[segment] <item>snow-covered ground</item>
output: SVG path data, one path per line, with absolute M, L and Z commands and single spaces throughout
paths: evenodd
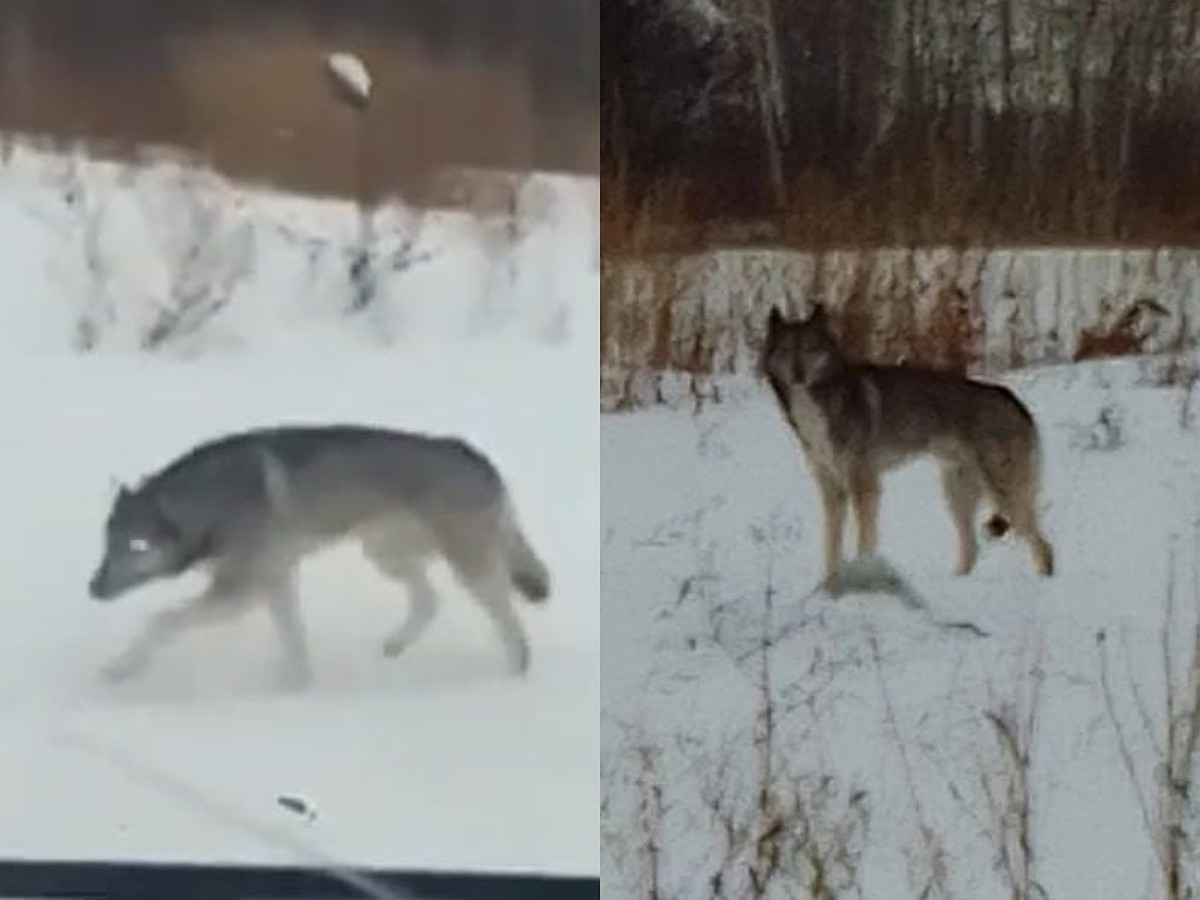
M 6 856 L 293 862 L 292 839 L 345 863 L 579 874 L 598 872 L 599 520 L 597 183 L 535 178 L 522 189 L 529 209 L 507 222 L 481 222 L 461 213 L 427 213 L 417 228 L 397 205 L 376 217 L 375 290 L 363 310 L 349 311 L 358 222 L 349 207 L 241 188 L 170 162 L 140 170 L 16 148 L 0 167 L 0 278 L 7 288 L 0 326 L 1 470 L 7 473 L 0 525 L 0 705 L 0 843 Z M 98 671 L 150 614 L 197 585 L 198 575 L 147 588 L 112 605 L 89 602 L 84 585 L 98 557 L 113 479 L 135 480 L 202 439 L 255 424 L 332 421 L 380 424 L 463 436 L 492 457 L 509 481 L 526 531 L 553 572 L 555 591 L 546 607 L 522 609 L 533 652 L 527 680 L 508 678 L 500 646 L 480 610 L 440 567 L 434 573 L 445 599 L 429 635 L 400 659 L 384 660 L 379 641 L 404 613 L 405 598 L 348 548 L 331 551 L 306 566 L 300 586 L 314 648 L 315 683 L 307 693 L 288 697 L 274 690 L 279 644 L 264 615 L 183 638 L 136 680 L 117 686 L 99 681 Z M 199 301 L 203 315 L 148 342 L 164 312 Z M 317 816 L 299 816 L 276 803 L 280 794 L 303 797 Z
M 986 544 L 974 575 L 955 578 L 955 539 L 932 462 L 916 462 L 885 480 L 881 521 L 882 552 L 914 587 L 932 615 L 908 608 L 894 595 L 854 593 L 833 601 L 813 592 L 820 572 L 821 507 L 801 453 L 763 385 L 732 377 L 722 383 L 724 401 L 695 414 L 659 407 L 603 419 L 601 452 L 604 468 L 602 665 L 603 894 L 610 897 L 965 897 L 1146 898 L 1166 896 L 1149 833 L 1170 815 L 1162 764 L 1166 748 L 1166 670 L 1178 697 L 1187 691 L 1200 591 L 1200 458 L 1196 400 L 1179 387 L 1156 386 L 1137 362 L 1115 361 L 1014 371 L 1005 380 L 1028 401 L 1044 433 L 1046 456 L 1045 524 L 1058 553 L 1058 575 L 1039 581 L 1024 547 L 1009 541 Z M 1184 877 L 1196 881 L 1199 860 L 1184 851 Z M 970 621 L 988 636 L 937 625 Z M 1186 800 L 1182 827 L 1195 836 Z

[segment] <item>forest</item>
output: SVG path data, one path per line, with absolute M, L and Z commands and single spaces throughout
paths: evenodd
M 672 0 L 608 0 L 603 19 L 603 59 L 601 102 L 605 256 L 707 245 L 772 243 L 807 249 L 914 244 L 1197 245 L 1200 237 L 1200 37 L 1200 0 Z

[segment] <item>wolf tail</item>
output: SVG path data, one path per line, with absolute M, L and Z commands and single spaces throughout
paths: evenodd
M 999 513 L 996 513 L 987 519 L 984 526 L 987 533 L 991 538 L 996 539 L 1004 537 L 1010 529 L 1011 525 L 1007 518 Z
M 510 502 L 506 506 L 503 527 L 504 556 L 509 570 L 513 586 L 528 600 L 535 603 L 540 603 L 546 600 L 550 593 L 550 576 L 547 568 L 535 552 L 520 528 Z
M 1040 490 L 1044 460 L 1040 437 L 1029 413 L 1024 411 L 1030 427 L 1024 460 L 1019 460 L 1018 471 L 1023 470 L 1023 478 L 1019 479 L 1018 489 L 1026 494 L 1025 501 L 1031 510 L 1036 503 L 1037 495 Z M 1011 516 L 1000 510 L 996 510 L 986 521 L 984 527 L 988 536 L 994 539 L 1003 538 L 1012 528 Z

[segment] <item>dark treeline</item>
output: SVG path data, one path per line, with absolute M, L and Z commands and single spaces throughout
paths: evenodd
M 153 143 L 195 152 L 232 175 L 318 193 L 418 191 L 442 164 L 590 172 L 598 171 L 599 0 L 70 0 L 8 0 L 0 6 L 0 130 L 84 141 L 121 154 Z M 363 129 L 331 99 L 320 65 L 324 53 L 345 49 L 363 56 L 376 79 L 376 92 Z
M 606 225 L 650 214 L 666 224 L 751 222 L 771 225 L 759 233 L 803 245 L 927 241 L 1200 242 L 1200 0 L 705 0 L 605 0 L 601 97 L 602 156 Z

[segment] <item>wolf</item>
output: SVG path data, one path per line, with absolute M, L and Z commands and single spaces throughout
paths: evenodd
M 287 425 L 236 432 L 196 446 L 135 486 L 119 485 L 105 522 L 103 555 L 87 587 L 94 601 L 111 601 L 149 582 L 197 569 L 211 575 L 205 590 L 180 605 L 152 615 L 134 641 L 102 670 L 109 680 L 122 680 L 143 669 L 155 652 L 187 630 L 239 617 L 256 606 L 266 606 L 282 640 L 284 684 L 301 687 L 312 677 L 308 643 L 296 593 L 298 566 L 305 557 L 342 539 L 355 540 L 380 574 L 407 587 L 409 608 L 406 619 L 383 640 L 383 656 L 394 657 L 418 640 L 434 619 L 436 598 L 426 574 L 427 563 L 440 556 L 489 616 L 503 644 L 512 673 L 523 676 L 529 667 L 530 648 L 512 600 L 512 587 L 531 603 L 544 603 L 551 592 L 550 573 L 521 530 L 504 479 L 486 456 L 461 439 L 355 425 Z
M 832 332 L 825 307 L 815 303 L 807 318 L 786 319 L 776 305 L 770 309 L 759 365 L 785 417 L 800 442 L 819 490 L 824 513 L 824 583 L 833 585 L 841 571 L 843 534 L 848 501 L 854 505 L 860 557 L 876 556 L 881 480 L 885 473 L 918 456 L 930 455 L 940 464 L 943 493 L 958 537 L 957 575 L 970 574 L 979 555 L 973 519 L 985 494 L 995 509 L 984 527 L 996 539 L 1011 530 L 1028 544 L 1037 574 L 1050 577 L 1054 570 L 1054 551 L 1039 525 L 1038 511 L 1041 471 L 1039 432 L 1030 411 L 1007 387 L 918 366 L 858 364 L 847 359 Z

